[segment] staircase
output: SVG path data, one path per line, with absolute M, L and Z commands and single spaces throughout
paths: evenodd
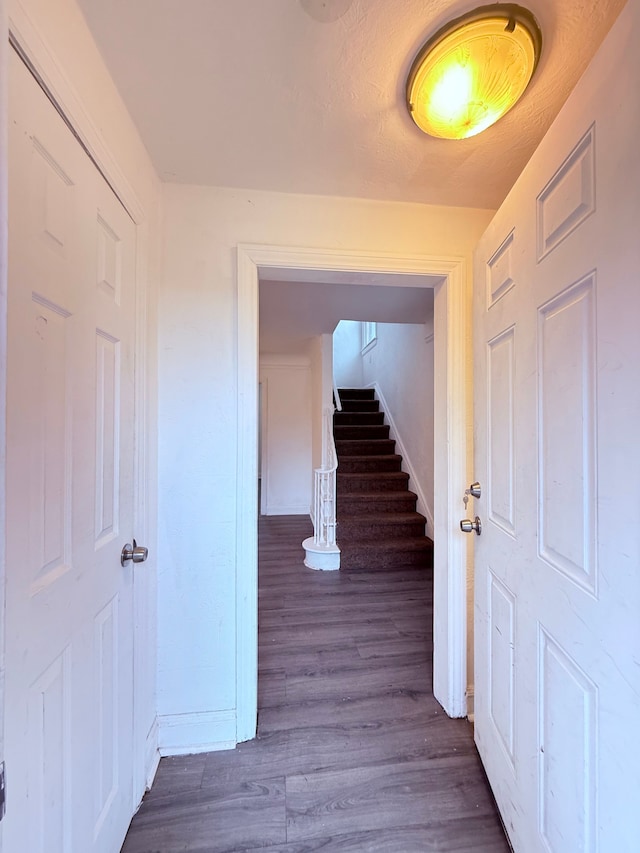
M 416 511 L 417 496 L 408 489 L 409 475 L 401 470 L 402 457 L 395 453 L 395 441 L 389 438 L 389 426 L 384 424 L 384 412 L 380 411 L 373 389 L 339 389 L 342 411 L 334 413 L 334 436 L 338 459 L 337 482 L 337 502 L 338 542 L 341 553 L 340 568 L 349 571 L 369 571 L 402 567 L 430 568 L 433 563 L 433 543 L 425 534 L 425 517 Z

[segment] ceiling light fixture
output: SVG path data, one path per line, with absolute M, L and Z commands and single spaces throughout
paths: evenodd
M 407 105 L 413 119 L 420 129 L 433 136 L 451 139 L 461 139 L 478 134 L 493 124 L 517 102 L 529 84 L 538 63 L 542 44 L 540 29 L 534 17 L 528 10 L 513 4 L 497 4 L 478 8 L 448 23 L 425 43 L 413 63 L 407 81 Z

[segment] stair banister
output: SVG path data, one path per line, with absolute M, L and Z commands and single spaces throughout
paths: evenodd
M 328 406 L 323 409 L 322 448 L 322 466 L 314 471 L 314 543 L 318 546 L 336 546 L 336 480 L 337 458 L 333 433 L 333 406 Z
M 342 405 L 339 390 L 337 386 L 336 380 L 334 375 L 333 382 L 333 394 L 335 402 L 335 407 L 338 412 L 342 411 Z
M 310 568 L 324 570 L 335 570 L 340 568 L 340 550 L 336 543 L 336 480 L 337 456 L 333 433 L 333 421 L 334 405 L 323 407 L 322 434 L 322 450 L 321 467 L 314 469 L 314 489 L 312 515 L 314 535 L 303 542 L 305 553 L 305 565 Z

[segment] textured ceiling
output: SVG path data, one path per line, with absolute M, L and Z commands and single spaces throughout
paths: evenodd
M 163 181 L 476 207 L 496 208 L 507 193 L 624 4 L 624 0 L 529 0 L 528 6 L 538 19 L 544 37 L 542 57 L 533 81 L 521 102 L 496 125 L 477 137 L 456 142 L 429 138 L 416 129 L 405 108 L 404 89 L 407 71 L 422 42 L 445 22 L 475 5 L 457 0 L 110 0 L 78 0 L 96 40 Z

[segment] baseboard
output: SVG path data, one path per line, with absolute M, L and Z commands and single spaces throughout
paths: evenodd
M 390 437 L 395 440 L 398 453 L 402 456 L 403 461 L 402 468 L 409 474 L 410 480 L 410 489 L 416 493 L 417 497 L 417 511 L 423 514 L 427 520 L 427 535 L 433 539 L 434 533 L 434 523 L 433 512 L 429 506 L 416 474 L 391 414 L 390 409 L 377 382 L 374 382 L 365 387 L 373 388 L 376 395 L 380 402 L 383 409 L 390 428 Z
M 160 754 L 158 746 L 159 725 L 157 715 L 147 735 L 145 747 L 145 775 L 146 789 L 149 790 L 153 783 L 158 767 L 160 759 Z
M 161 756 L 192 754 L 236 748 L 236 710 L 229 710 L 159 716 L 158 748 Z
M 474 724 L 474 689 L 473 685 L 468 687 L 466 692 L 467 702 L 467 716 L 470 722 Z
M 308 506 L 298 505 L 285 505 L 283 506 L 267 506 L 262 514 L 268 516 L 291 515 L 309 515 L 309 510 Z

